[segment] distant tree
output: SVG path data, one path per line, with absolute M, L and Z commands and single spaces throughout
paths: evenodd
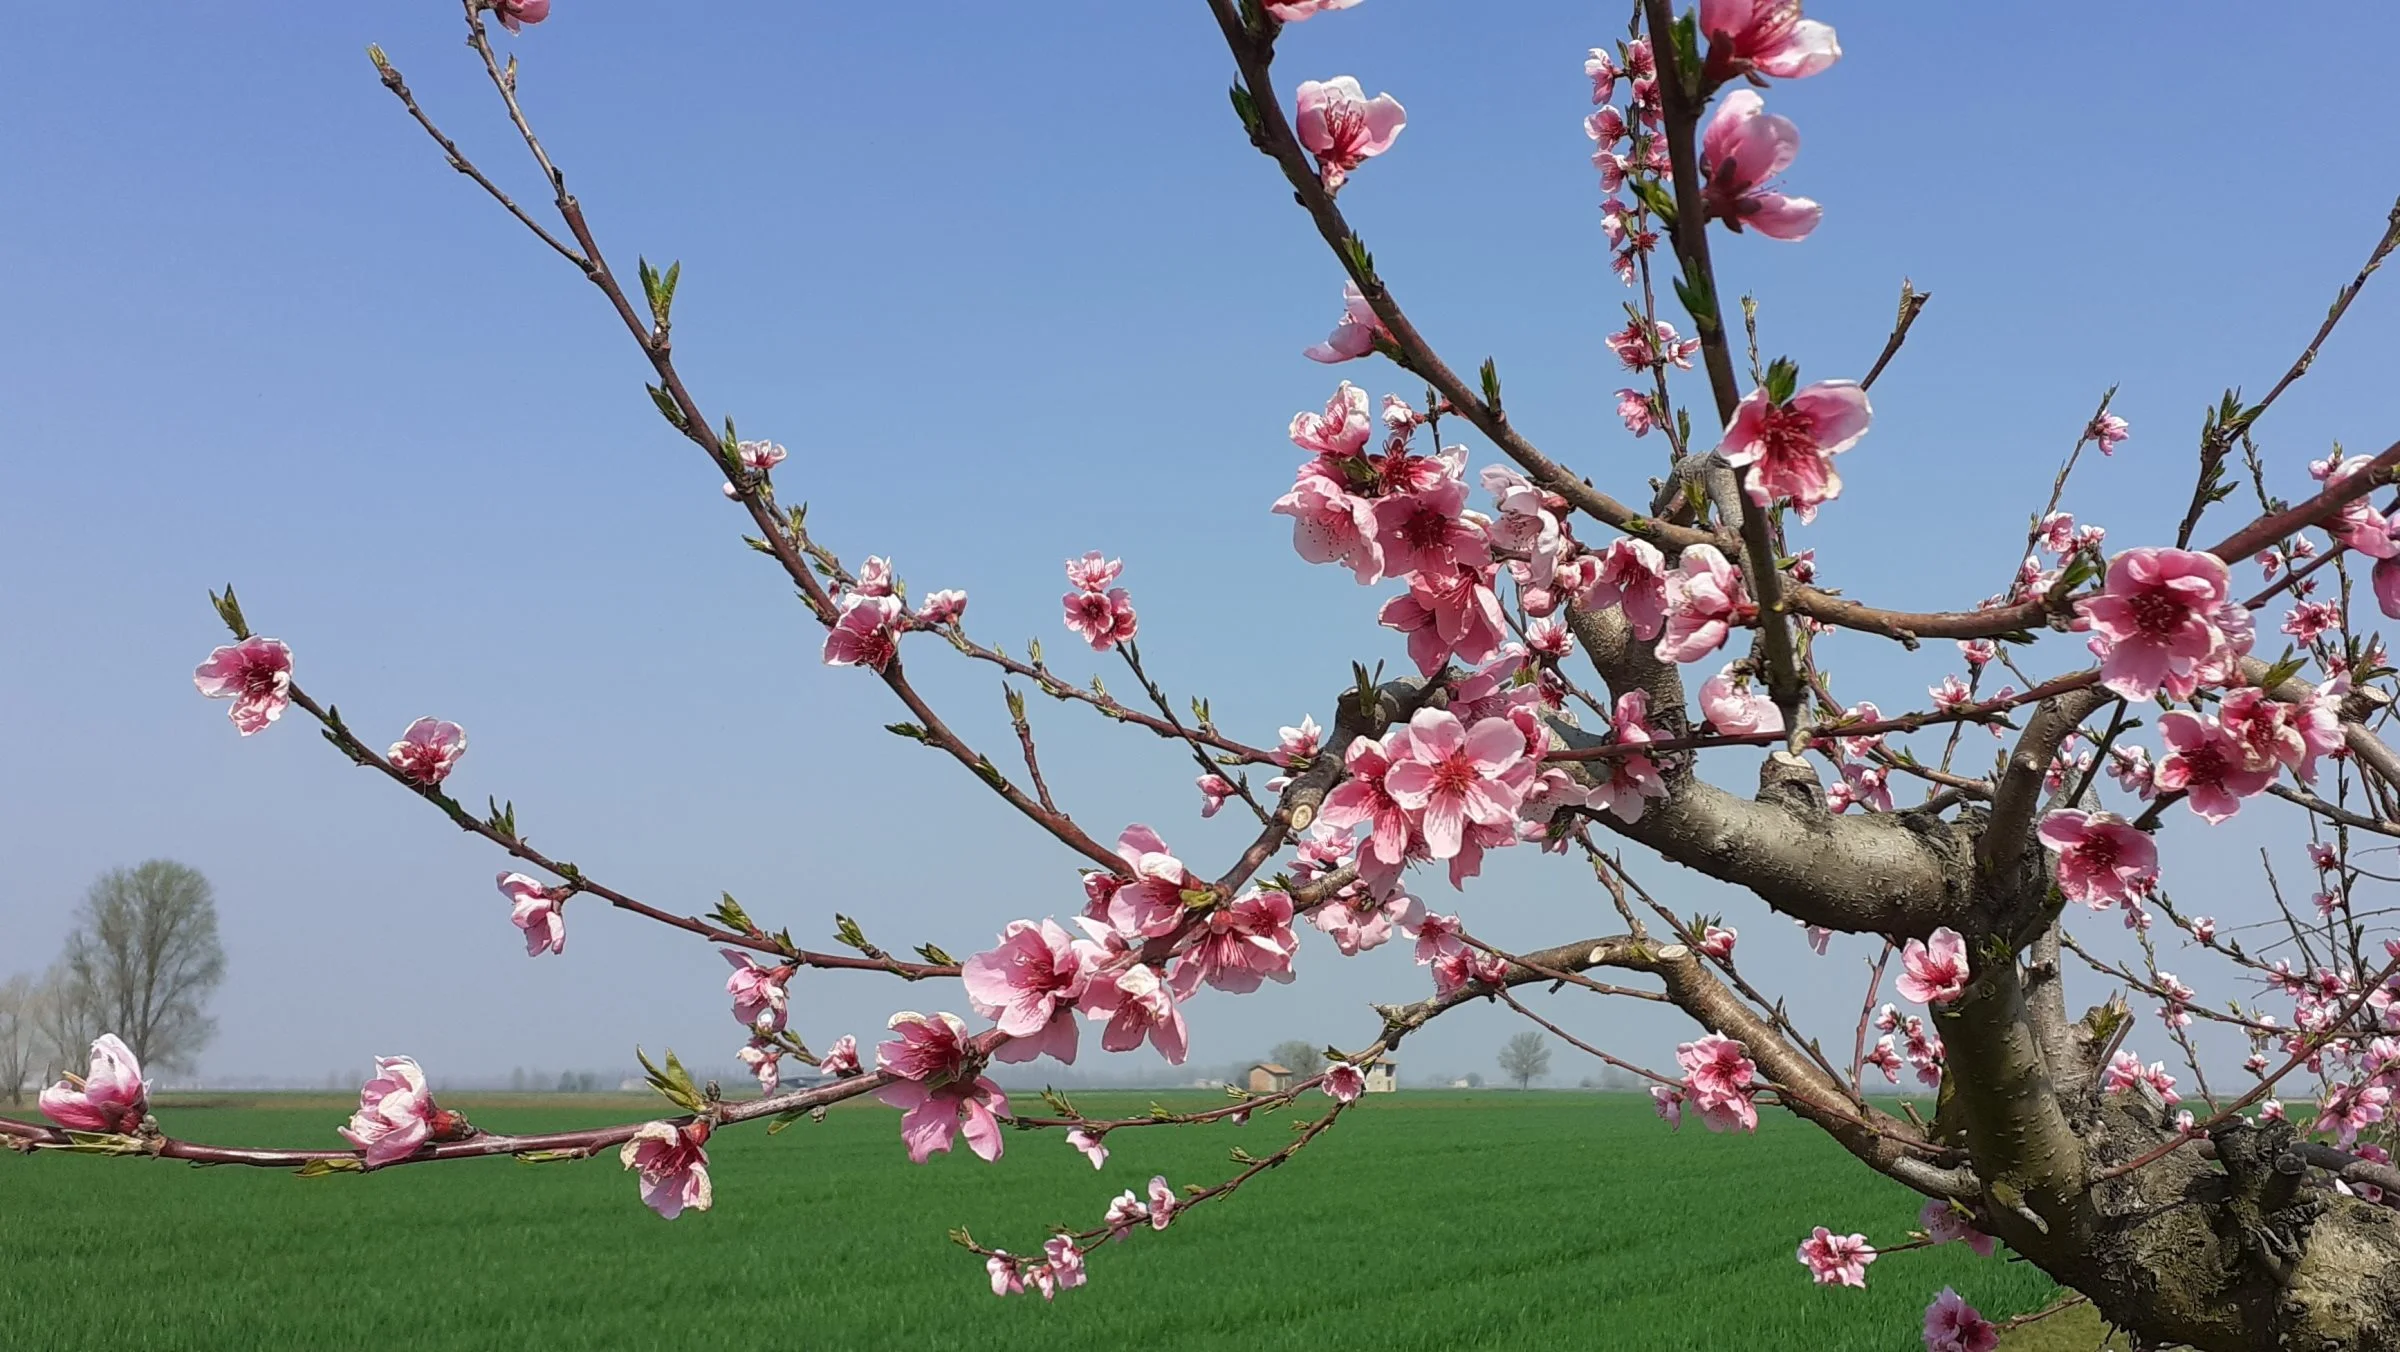
M 1276 1044 L 1269 1055 L 1269 1060 L 1284 1066 L 1298 1076 L 1314 1075 L 1325 1060 L 1320 1046 L 1301 1040 L 1287 1040 Z
M 1484 1080 L 1479 1072 L 1470 1072 L 1463 1077 L 1469 1089 L 1477 1089 L 1483 1086 Z
M 80 1072 L 88 1065 L 88 1045 L 105 1030 L 90 987 L 79 979 L 63 957 L 33 985 L 30 1000 L 32 1062 L 44 1082 L 52 1081 L 60 1070 Z
M 0 1091 L 11 1105 L 22 1104 L 24 1083 L 36 1066 L 39 1054 L 35 1009 L 38 988 L 32 977 L 17 973 L 0 985 Z
M 1548 1075 L 1552 1056 L 1546 1038 L 1538 1032 L 1527 1030 L 1512 1036 L 1499 1053 L 1498 1062 L 1502 1071 L 1522 1089 L 1529 1087 L 1532 1080 Z
M 170 860 L 150 860 L 130 869 L 114 869 L 100 876 L 86 894 L 62 958 L 78 998 L 88 1001 L 99 1025 L 121 1036 L 144 1066 L 188 1067 L 216 1030 L 204 1007 L 223 977 L 225 967 L 211 885 L 198 871 Z

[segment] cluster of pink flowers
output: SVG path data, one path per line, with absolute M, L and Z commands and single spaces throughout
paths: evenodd
M 1004 1151 L 999 1119 L 1009 1111 L 1006 1096 L 995 1083 L 979 1074 L 982 1055 L 960 1019 L 946 1012 L 927 1015 L 905 1010 L 892 1016 L 887 1026 L 900 1036 L 877 1046 L 877 1068 L 892 1078 L 876 1094 L 883 1103 L 903 1110 L 901 1134 L 912 1162 L 922 1163 L 934 1153 L 948 1153 L 961 1129 L 971 1150 L 986 1161 L 996 1161 Z
M 1113 585 L 1123 568 L 1122 560 L 1105 558 L 1096 551 L 1066 563 L 1066 572 L 1072 587 L 1062 598 L 1066 625 L 1096 651 L 1107 652 L 1133 639 L 1138 631 L 1138 618 L 1125 589 Z
M 949 589 L 931 592 L 913 615 L 905 608 L 890 560 L 871 555 L 861 566 L 853 583 L 836 598 L 836 618 L 829 628 L 821 659 L 830 666 L 863 666 L 882 674 L 897 656 L 900 635 L 955 624 L 967 608 L 967 595 L 963 590 Z
M 2176 1077 L 2168 1073 L 2162 1062 L 2152 1062 L 2145 1066 L 2134 1052 L 2120 1049 L 2103 1071 L 2102 1084 L 2104 1091 L 2110 1094 L 2124 1093 L 2139 1084 L 2148 1084 L 2165 1104 L 2172 1105 L 2180 1101 L 2180 1097 L 2175 1091 Z
M 1698 1111 L 1712 1133 L 1733 1130 L 1755 1131 L 1758 1120 L 1754 1101 L 1756 1068 L 1741 1042 L 1713 1033 L 1678 1047 L 1677 1059 L 1685 1074 L 1681 1090 L 1659 1085 L 1652 1092 L 1658 1111 L 1670 1123 L 1679 1126 L 1682 1107 L 1687 1103 Z
M 1952 1289 L 1945 1287 L 1926 1311 L 1923 1332 L 1926 1352 L 1994 1352 L 1999 1343 L 1999 1330 Z

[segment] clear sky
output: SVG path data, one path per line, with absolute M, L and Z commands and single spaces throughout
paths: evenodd
M 19 24 L 0 59 L 0 248 L 8 274 L 0 364 L 0 695 L 16 713 L 0 800 L 0 973 L 46 963 L 82 886 L 105 867 L 170 855 L 216 881 L 231 964 L 209 1074 L 313 1076 L 411 1052 L 439 1078 L 628 1063 L 634 1042 L 722 1065 L 738 1043 L 713 952 L 656 926 L 576 903 L 565 957 L 527 961 L 491 879 L 504 860 L 323 745 L 299 717 L 243 741 L 187 675 L 222 635 L 204 593 L 235 582 L 257 627 L 294 645 L 299 679 L 377 742 L 428 712 L 468 726 L 459 794 L 510 798 L 535 843 L 656 904 L 700 910 L 728 889 L 764 921 L 821 942 L 844 910 L 889 947 L 983 948 L 1004 921 L 1077 907 L 1075 860 L 947 762 L 879 730 L 900 711 L 871 677 L 818 665 L 819 634 L 772 568 L 743 548 L 714 474 L 649 408 L 640 359 L 592 290 L 457 176 L 377 84 L 362 47 L 379 40 L 461 145 L 529 200 L 540 188 L 441 0 L 152 6 L 96 23 Z M 676 348 L 702 404 L 792 448 L 777 485 L 845 557 L 891 554 L 914 589 L 966 586 L 972 632 L 1088 672 L 1058 624 L 1059 560 L 1094 547 L 1124 556 L 1152 671 L 1252 741 L 1330 703 L 1353 659 L 1405 661 L 1346 572 L 1303 565 L 1269 506 L 1300 459 L 1282 429 L 1337 379 L 1298 355 L 1336 316 L 1340 275 L 1226 106 L 1231 69 L 1201 3 L 889 6 L 558 2 L 555 19 L 518 39 L 524 99 L 616 261 L 682 259 Z M 2187 496 L 2201 409 L 2229 384 L 2260 391 L 2289 363 L 2374 239 L 2400 183 L 2386 81 L 2400 13 L 2385 5 L 2058 6 L 2046 23 L 1997 6 L 1825 3 L 1847 52 L 1833 72 L 1767 92 L 1806 140 L 1787 183 L 1827 207 L 1806 243 L 1720 239 L 1724 285 L 1759 297 L 1765 345 L 1816 378 L 1859 375 L 1881 344 L 1903 275 L 1934 295 L 1810 544 L 1829 583 L 1896 606 L 1966 605 L 2000 588 L 2056 464 L 2109 384 L 2135 440 L 2079 474 L 2068 505 L 2124 545 L 2160 538 Z M 1626 497 L 1664 460 L 1609 415 L 1620 374 L 1599 340 L 1622 321 L 1599 230 L 1582 53 L 1622 32 L 1622 5 L 1376 0 L 1290 30 L 1277 68 L 1285 83 L 1349 72 L 1408 105 L 1409 128 L 1343 197 L 1388 281 L 1456 367 L 1497 357 L 1513 417 L 1541 446 Z M 1034 711 L 1052 786 L 1095 835 L 1147 820 L 1205 873 L 1240 848 L 1236 813 L 1200 823 L 1187 760 L 1149 737 L 1047 705 Z M 2260 433 L 2286 493 L 2335 439 L 2371 453 L 2399 434 L 2400 280 L 2384 279 Z M 1192 1005 L 1195 1063 L 1250 1057 L 1287 1035 L 1360 1045 L 1376 1028 L 1364 1005 L 1428 989 L 1401 944 L 1350 962 L 1306 932 L 1299 984 Z M 1665 863 L 1633 864 L 1680 909 L 1726 911 L 1758 976 L 1837 1041 L 1855 1017 L 1868 939 L 1808 958 L 1791 923 Z M 1479 934 L 1527 948 L 1615 928 L 1585 870 L 1517 850 L 1456 904 Z M 2211 836 L 2176 814 L 2166 881 L 2190 909 L 2256 919 L 2260 807 Z M 965 1010 L 960 990 L 810 974 L 795 981 L 793 1028 L 818 1045 L 905 1008 Z M 1958 662 L 1842 635 L 1825 650 L 1844 695 L 1903 708 Z M 996 760 L 1007 738 L 997 682 L 920 640 L 919 681 Z M 1504 1018 L 1472 1009 L 1412 1039 L 1403 1066 L 1490 1070 Z M 1652 1059 L 1689 1031 L 1650 1008 L 1560 1002 L 1591 1039 Z M 1341 373 L 1413 395 L 1389 366 Z

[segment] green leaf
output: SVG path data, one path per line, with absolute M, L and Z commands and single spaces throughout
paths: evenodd
M 2270 667 L 2258 683 L 2259 688 L 2271 691 L 2296 675 L 2305 667 L 2307 658 L 2303 655 L 2293 655 L 2287 647 L 2286 655 Z
M 221 594 L 212 591 L 209 598 L 220 619 L 238 641 L 248 639 L 251 635 L 232 585 L 228 584 Z
M 117 1156 L 145 1153 L 146 1147 L 140 1139 L 129 1135 L 68 1130 L 69 1145 L 44 1145 L 43 1149 L 73 1154 L 87 1154 Z
M 1695 13 L 1687 9 L 1675 22 L 1672 31 L 1675 59 L 1684 90 L 1689 98 L 1697 98 L 1701 88 L 1703 60 Z
M 940 966 L 958 966 L 958 960 L 937 945 L 928 943 L 919 945 L 914 950 L 929 963 Z
M 1236 84 L 1229 89 L 1232 104 L 1245 131 L 1255 142 L 1261 137 L 1262 127 L 1255 99 L 1243 86 Z
M 873 948 L 866 939 L 861 928 L 853 918 L 838 912 L 835 917 L 837 924 L 835 935 L 837 941 L 846 946 L 862 952 L 868 952 Z
M 900 722 L 886 725 L 886 730 L 896 735 L 922 743 L 927 742 L 929 734 L 919 725 L 907 722 Z
M 668 422 L 679 431 L 686 430 L 688 425 L 684 413 L 671 396 L 658 386 L 645 384 L 645 388 L 649 393 L 658 409 Z
M 1495 414 L 1502 410 L 1501 383 L 1497 374 L 1495 361 L 1487 357 L 1480 369 L 1483 394 L 1486 403 Z
M 666 1067 L 662 1071 L 637 1047 L 637 1058 L 645 1069 L 652 1088 L 687 1111 L 698 1113 L 704 1109 L 703 1099 L 684 1068 L 670 1048 L 666 1055 Z
M 1769 402 L 1779 406 L 1789 401 L 1796 389 L 1799 367 L 1788 358 L 1778 357 L 1770 365 L 1767 372 L 1766 389 Z
M 755 927 L 746 912 L 729 892 L 723 892 L 715 914 L 716 918 L 730 929 L 746 933 L 754 932 Z
M 1343 240 L 1343 252 L 1359 280 L 1362 290 L 1380 286 L 1374 267 L 1373 256 L 1359 237 L 1354 234 Z
M 553 1149 L 519 1152 L 513 1157 L 519 1162 L 527 1165 L 577 1161 L 590 1158 L 590 1152 L 578 1149 Z
M 323 1177 L 338 1173 L 356 1173 L 365 1171 L 365 1165 L 362 1159 L 346 1157 L 312 1159 L 301 1165 L 294 1173 L 301 1178 Z
M 1631 180 L 1628 186 L 1639 201 L 1665 224 L 1671 228 L 1677 220 L 1676 204 L 1668 191 L 1657 179 L 1650 177 L 1640 177 Z

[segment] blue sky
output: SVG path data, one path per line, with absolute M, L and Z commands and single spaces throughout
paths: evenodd
M 0 692 L 18 714 L 0 806 L 0 972 L 45 963 L 85 882 L 108 866 L 171 855 L 216 880 L 232 967 L 211 1074 L 312 1076 L 404 1051 L 449 1076 L 625 1064 L 635 1041 L 718 1065 L 738 1042 L 706 947 L 579 903 L 565 959 L 525 960 L 490 878 L 503 861 L 288 722 L 244 742 L 186 677 L 220 635 L 204 593 L 233 581 L 260 629 L 294 644 L 300 680 L 376 741 L 427 712 L 464 722 L 474 742 L 454 787 L 513 799 L 533 841 L 655 904 L 702 909 L 723 889 L 812 942 L 848 911 L 885 944 L 980 948 L 1007 919 L 1074 909 L 1075 860 L 946 763 L 879 730 L 898 713 L 877 682 L 817 665 L 818 635 L 772 570 L 743 548 L 713 473 L 649 409 L 640 360 L 591 290 L 453 173 L 377 84 L 362 47 L 382 42 L 445 129 L 524 197 L 541 195 L 444 2 L 157 7 L 119 26 L 24 25 L 0 59 L 0 256 L 11 261 L 0 360 L 0 623 L 17 641 Z M 1281 429 L 1336 379 L 1297 355 L 1337 314 L 1339 274 L 1226 106 L 1230 66 L 1200 5 L 710 6 L 679 26 L 631 0 L 569 0 L 519 41 L 524 99 L 616 261 L 681 259 L 677 352 L 702 404 L 792 448 L 778 487 L 844 555 L 891 554 L 915 589 L 966 586 L 972 632 L 1086 671 L 1058 626 L 1059 560 L 1092 547 L 1125 556 L 1152 672 L 1252 739 L 1329 704 L 1352 659 L 1403 660 L 1348 574 L 1301 564 L 1269 506 L 1299 459 Z M 1720 240 L 1724 285 L 1759 297 L 1765 343 L 1815 378 L 1858 375 L 1880 346 L 1903 275 L 1935 299 L 1877 396 L 1876 430 L 1842 465 L 1850 490 L 1801 536 L 1835 586 L 1898 606 L 1963 605 L 1999 589 L 2060 456 L 2109 384 L 2136 439 L 2079 474 L 2068 504 L 2124 545 L 2162 536 L 2184 502 L 2201 408 L 2229 384 L 2262 390 L 2289 362 L 2374 238 L 2400 180 L 2382 84 L 2400 13 L 2351 3 L 2268 24 L 2232 3 L 2080 13 L 2046 32 L 1983 7 L 1824 4 L 1847 49 L 1833 72 L 1767 92 L 1805 137 L 1788 185 L 1827 206 L 1809 241 Z M 1408 105 L 1409 129 L 1343 196 L 1387 279 L 1456 367 L 1497 357 L 1514 417 L 1539 445 L 1626 497 L 1664 456 L 1615 425 L 1604 333 L 1622 322 L 1598 227 L 1581 53 L 1621 32 L 1616 6 L 1375 1 L 1291 30 L 1277 70 L 1288 84 L 1348 72 Z M 1198 822 L 1189 765 L 1167 744 L 1037 706 L 1051 784 L 1096 835 L 1148 820 L 1204 871 L 1239 848 L 1238 822 Z M 1311 933 L 1296 986 L 1193 1005 L 1195 1062 L 1244 1058 L 1289 1035 L 1356 1045 L 1374 1032 L 1364 1004 L 1424 990 L 1401 945 L 1346 963 Z M 2285 492 L 2333 440 L 2372 452 L 2400 433 L 2389 383 L 2400 309 L 2384 281 L 2260 432 Z M 1836 1039 L 1855 1016 L 1865 939 L 1809 959 L 1789 921 L 1663 863 L 1635 864 L 1678 907 L 1727 911 L 1760 978 Z M 1614 920 L 1580 868 L 1510 857 L 1457 904 L 1478 933 L 1524 947 L 1610 931 Z M 2167 882 L 2191 909 L 2255 917 L 2259 810 L 2215 834 L 2175 820 Z M 814 975 L 796 982 L 794 1028 L 819 1044 L 904 1008 L 963 1008 L 959 991 Z M 1900 708 L 1957 662 L 1840 636 L 1827 649 L 1843 694 Z M 995 680 L 930 648 L 913 663 L 926 690 L 996 759 L 1007 733 Z M 1582 1002 L 1560 1016 L 1595 1041 L 1655 1060 L 1686 1029 L 1650 1010 Z M 1489 1071 L 1505 1020 L 1476 1009 L 1414 1038 L 1403 1064 Z M 1344 372 L 1379 393 L 1413 384 L 1364 364 Z

